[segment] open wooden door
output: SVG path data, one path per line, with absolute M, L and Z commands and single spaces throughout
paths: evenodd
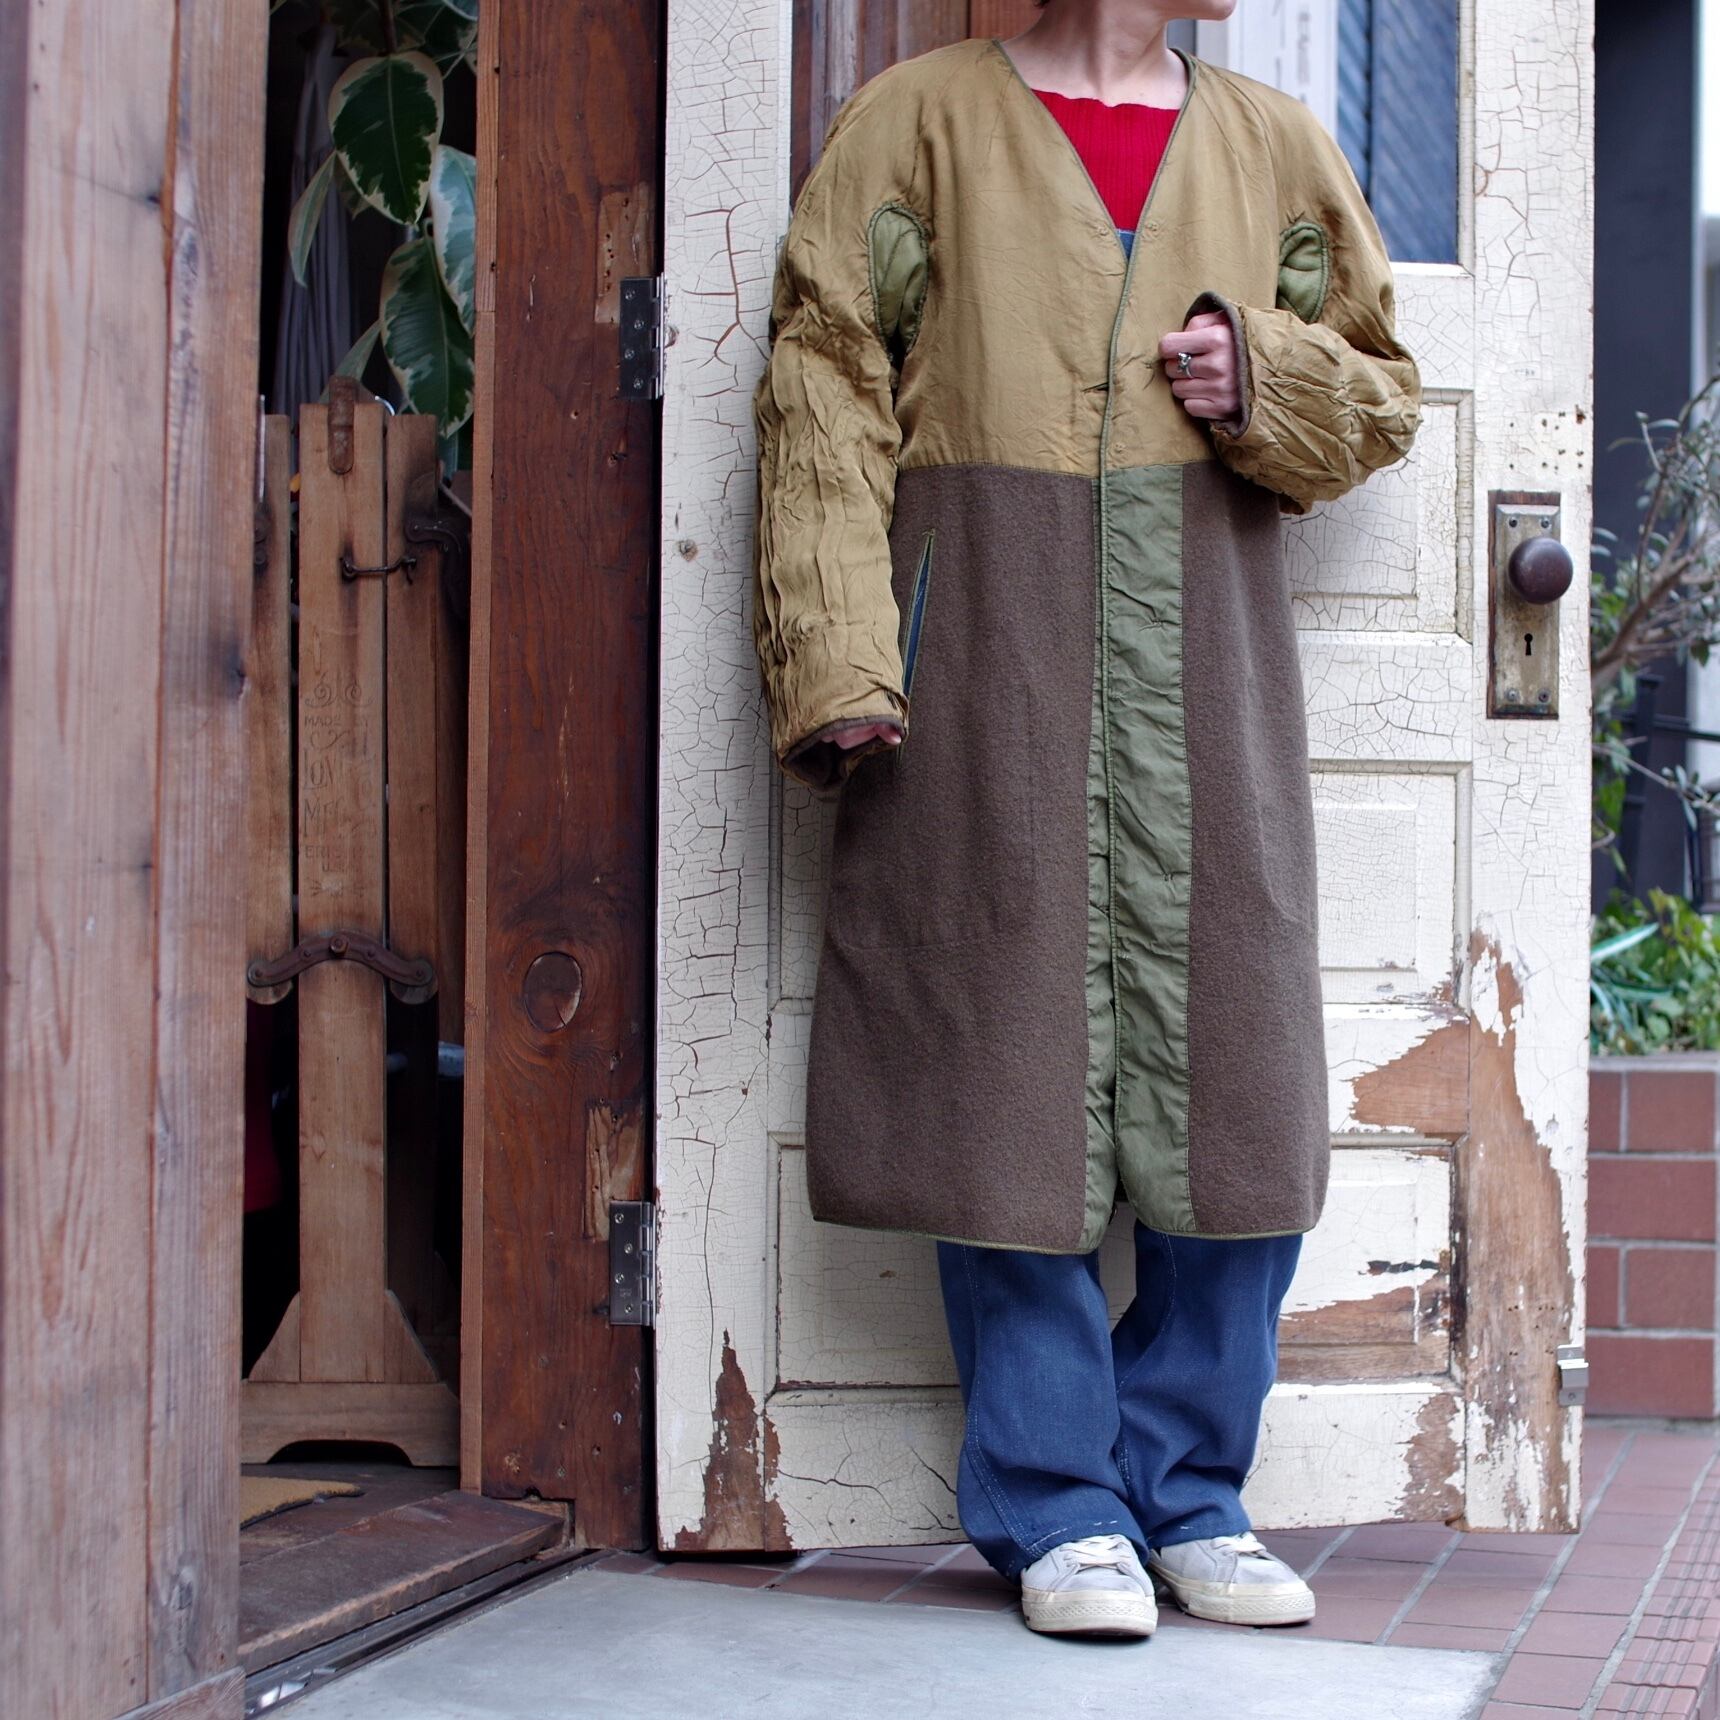
M 1335 1159 L 1330 1197 L 1286 1309 L 1281 1361 L 1248 1502 L 1261 1525 L 1425 1518 L 1521 1529 L 1568 1528 L 1576 1516 L 1578 1410 L 1560 1403 L 1559 1347 L 1580 1342 L 1586 1018 L 1588 756 L 1584 587 L 1580 578 L 1527 649 L 1561 653 L 1542 718 L 1515 716 L 1535 689 L 1492 674 L 1494 534 L 1556 533 L 1583 566 L 1588 529 L 1591 78 L 1587 8 L 1576 0 L 1472 0 L 1457 31 L 1457 259 L 1399 266 L 1399 323 L 1426 382 L 1426 424 L 1408 462 L 1284 529 L 1300 612 L 1320 842 L 1322 940 Z M 960 1412 L 929 1242 L 814 1224 L 798 1141 L 831 809 L 780 778 L 770 758 L 747 628 L 753 484 L 749 393 L 763 361 L 769 277 L 788 211 L 794 76 L 818 89 L 958 34 L 1013 34 L 1030 4 L 923 7 L 907 40 L 897 10 L 846 0 L 795 8 L 795 41 L 775 0 L 741 0 L 716 19 L 696 4 L 669 15 L 665 229 L 669 346 L 665 405 L 659 1057 L 658 1524 L 664 1546 L 711 1550 L 949 1539 Z M 1112 1235 L 1112 1264 L 1127 1267 L 1126 1213 Z M 1497 628 L 1501 651 L 1523 643 L 1509 613 Z M 1248 38 L 1247 0 L 1224 51 Z

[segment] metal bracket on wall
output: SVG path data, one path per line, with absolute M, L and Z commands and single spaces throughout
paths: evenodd
M 609 1286 L 609 1324 L 648 1327 L 654 1326 L 655 1300 L 655 1211 L 653 1203 L 641 1201 L 614 1201 L 609 1204 L 610 1279 Z
M 1566 1407 L 1580 1404 L 1585 1401 L 1589 1378 L 1589 1366 L 1583 1346 L 1577 1345 L 1562 1345 L 1556 1349 L 1556 1363 L 1559 1381 L 1558 1404 Z
M 662 354 L 665 345 L 663 277 L 649 277 L 623 277 L 620 283 L 619 328 L 620 369 L 619 395 L 625 400 L 654 400 L 663 396 Z

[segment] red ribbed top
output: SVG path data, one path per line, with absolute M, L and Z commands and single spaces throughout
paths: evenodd
M 1059 122 L 1085 166 L 1118 229 L 1133 231 L 1180 110 L 1135 103 L 1110 105 L 1094 97 L 1071 97 L 1041 89 L 1034 92 Z

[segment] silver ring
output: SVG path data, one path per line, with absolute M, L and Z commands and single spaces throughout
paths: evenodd
M 1192 363 L 1193 355 L 1185 350 L 1177 353 L 1179 375 L 1186 377 L 1192 374 Z

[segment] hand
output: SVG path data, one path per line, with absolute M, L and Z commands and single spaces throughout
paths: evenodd
M 900 745 L 903 737 L 899 725 L 889 720 L 877 720 L 849 729 L 836 729 L 825 736 L 846 751 L 874 738 L 883 738 L 891 745 Z
M 1158 346 L 1173 392 L 1192 416 L 1222 422 L 1233 428 L 1242 416 L 1239 370 L 1233 330 L 1228 318 L 1220 311 L 1203 311 L 1192 317 L 1185 329 L 1162 336 Z M 1190 374 L 1182 375 L 1176 358 L 1181 351 L 1192 355 Z

